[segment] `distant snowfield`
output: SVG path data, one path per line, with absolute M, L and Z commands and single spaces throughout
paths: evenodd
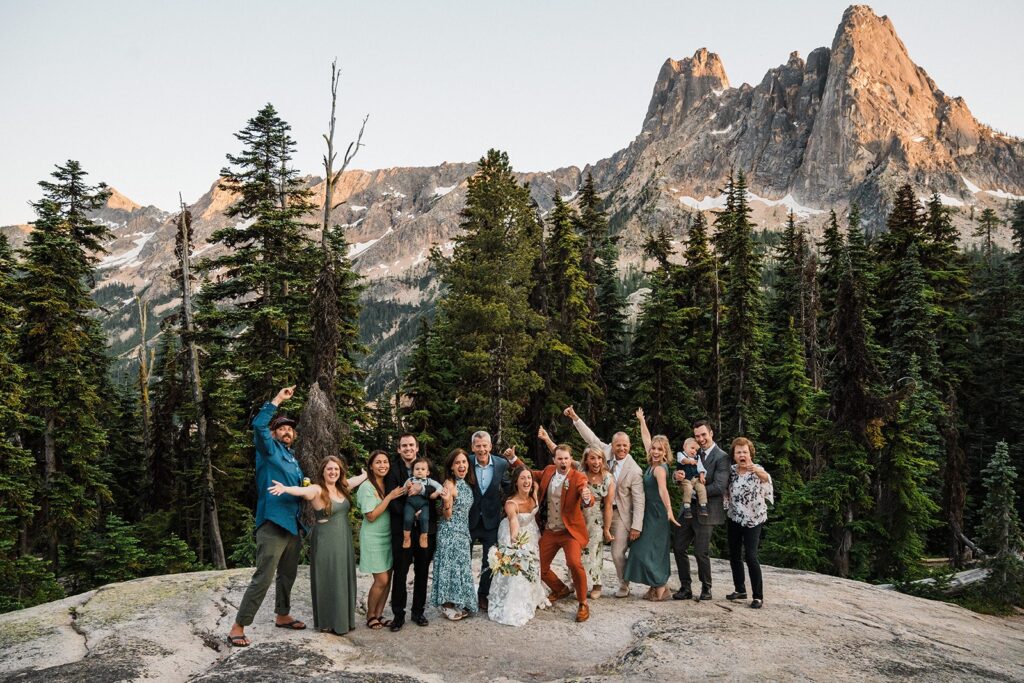
M 380 237 L 364 242 L 350 244 L 347 255 L 350 259 L 355 257 L 364 252 L 386 236 L 394 232 L 393 228 L 389 227 L 387 231 Z
M 442 197 L 448 194 L 456 189 L 458 186 L 457 184 L 452 186 L 442 187 L 438 187 L 434 189 L 433 196 L 436 197 Z
M 805 218 L 810 216 L 824 214 L 823 210 L 816 209 L 800 204 L 790 193 L 780 199 L 770 199 L 761 197 L 748 191 L 747 196 L 748 202 L 758 202 L 771 207 L 782 206 L 790 210 L 797 216 Z M 725 209 L 727 196 L 724 193 L 716 197 L 706 196 L 701 200 L 688 196 L 681 196 L 677 199 L 685 205 L 697 210 L 704 211 Z
M 101 260 L 97 266 L 99 270 L 130 265 L 141 265 L 141 262 L 135 262 L 146 244 L 157 232 L 139 233 L 141 236 L 134 240 L 135 247 L 126 252 L 119 254 L 112 254 Z

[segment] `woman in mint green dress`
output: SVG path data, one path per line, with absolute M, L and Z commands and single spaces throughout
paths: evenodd
M 393 564 L 391 539 L 390 516 L 387 512 L 389 503 L 394 499 L 406 493 L 406 487 L 399 487 L 384 495 L 384 480 L 390 468 L 390 461 L 386 452 L 378 450 L 371 453 L 368 464 L 369 476 L 367 482 L 357 490 L 356 502 L 363 516 L 360 532 L 360 551 L 359 570 L 373 575 L 373 582 L 367 595 L 367 626 L 375 630 L 389 625 L 390 621 L 382 618 L 389 591 Z
M 445 480 L 440 497 L 442 501 L 442 514 L 438 524 L 434 561 L 431 603 L 441 607 L 441 612 L 448 619 L 457 620 L 478 609 L 478 601 L 471 564 L 471 544 L 468 519 L 469 511 L 474 499 L 472 487 L 474 475 L 466 451 L 457 449 L 449 455 L 445 468 Z

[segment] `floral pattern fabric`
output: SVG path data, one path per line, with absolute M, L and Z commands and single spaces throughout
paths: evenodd
M 766 481 L 762 482 L 756 474 L 752 472 L 739 475 L 735 463 L 730 469 L 730 479 L 725 503 L 729 519 L 744 527 L 752 528 L 767 521 L 767 504 L 774 503 L 773 487 L 771 477 Z
M 457 479 L 456 484 L 456 495 L 450 519 L 439 519 L 436 540 L 431 601 L 436 607 L 448 603 L 475 613 L 478 608 L 478 603 L 471 563 L 471 543 L 468 521 L 469 512 L 474 499 L 472 488 L 462 479 Z
M 599 485 L 590 484 L 590 489 L 594 495 L 595 501 L 593 505 L 583 509 L 590 543 L 583 549 L 582 561 L 588 576 L 588 585 L 593 586 L 602 585 L 602 574 L 604 563 L 604 555 L 603 551 L 604 541 L 604 505 L 611 505 L 612 501 L 607 499 L 608 490 L 612 480 L 612 474 L 607 472 Z

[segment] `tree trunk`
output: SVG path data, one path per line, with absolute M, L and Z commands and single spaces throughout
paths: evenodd
M 42 512 L 46 527 L 48 558 L 53 569 L 54 574 L 58 574 L 59 566 L 58 537 L 57 527 L 51 516 L 50 500 L 54 493 L 52 489 L 53 481 L 57 471 L 55 436 L 55 416 L 52 409 L 48 408 L 44 410 L 45 429 L 43 435 L 44 449 L 44 476 Z
M 179 224 L 180 240 L 179 260 L 181 272 L 182 308 L 182 335 L 188 359 L 188 368 L 192 397 L 196 412 L 197 439 L 203 467 L 203 515 L 208 526 L 208 538 L 210 545 L 210 560 L 217 569 L 226 569 L 226 559 L 220 531 L 218 512 L 216 504 L 212 462 L 207 435 L 207 419 L 199 365 L 198 350 L 194 338 L 193 316 L 191 294 L 190 256 L 191 242 L 190 218 L 182 201 L 181 208 L 182 212 Z

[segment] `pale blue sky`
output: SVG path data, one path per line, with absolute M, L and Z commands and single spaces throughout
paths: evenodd
M 39 197 L 35 183 L 68 157 L 80 160 L 93 181 L 104 180 L 137 202 L 173 210 L 179 189 L 190 202 L 206 191 L 236 143 L 232 135 L 266 102 L 272 102 L 290 123 L 299 146 L 295 164 L 305 172 L 320 174 L 321 139 L 328 113 L 328 65 L 336 55 L 344 70 L 339 101 L 339 139 L 352 138 L 363 114 L 371 114 L 356 168 L 431 165 L 446 161 L 473 161 L 491 146 L 507 150 L 517 170 L 544 170 L 593 162 L 625 146 L 639 131 L 659 68 L 667 57 L 682 58 L 705 46 L 721 56 L 732 85 L 760 81 L 766 70 L 786 61 L 789 52 L 830 45 L 847 2 L 825 0 L 701 2 L 548 0 L 386 2 L 378 0 L 208 2 L 0 0 L 0 224 L 30 221 L 33 216 L 28 202 Z M 963 96 L 978 119 L 1008 133 L 1024 135 L 1024 97 L 1017 83 L 1024 58 L 1024 3 L 1013 1 L 886 0 L 871 4 L 877 14 L 888 14 L 912 56 L 948 94 Z

